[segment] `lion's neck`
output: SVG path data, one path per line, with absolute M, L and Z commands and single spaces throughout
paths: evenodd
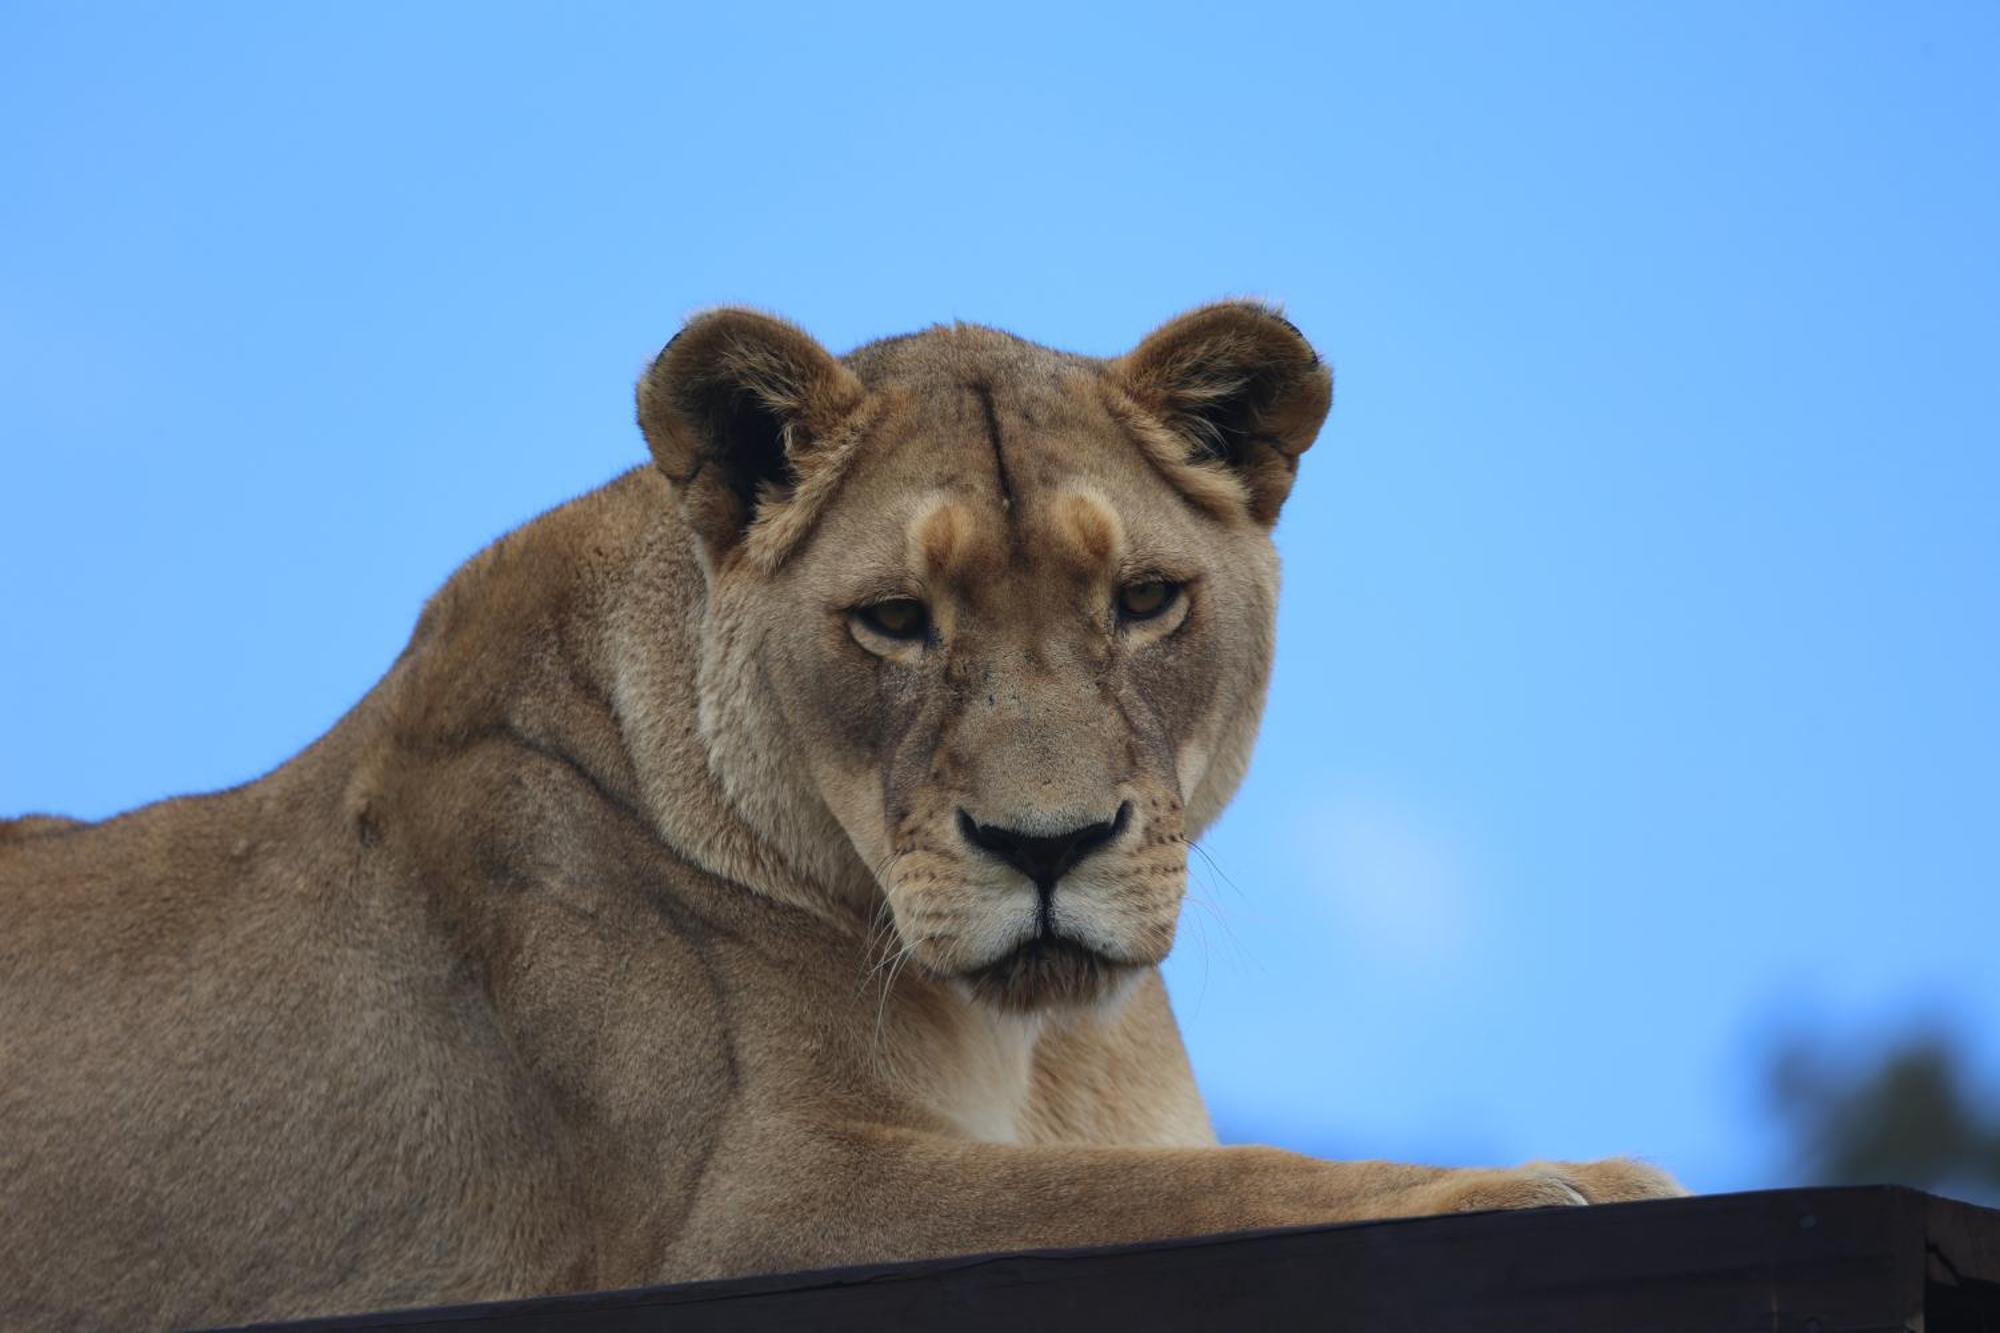
M 1035 1052 L 1043 1034 L 1044 1021 L 1040 1016 L 1005 1014 L 955 996 L 954 1049 L 926 1062 L 912 1081 L 913 1096 L 928 1104 L 968 1138 L 984 1142 L 1006 1143 L 1022 1141 L 1033 1090 Z
M 679 859 L 739 885 L 821 916 L 847 921 L 862 913 L 838 855 L 807 858 L 748 815 L 719 777 L 697 717 L 706 583 L 662 478 L 647 467 L 633 472 L 512 532 L 467 563 L 428 604 L 409 647 L 373 695 L 340 730 L 360 745 L 332 749 L 357 755 L 347 786 L 345 817 L 359 829 L 397 803 L 392 789 L 412 771 L 405 756 L 449 751 L 466 740 L 502 732 L 581 771 L 600 797 L 637 812 Z
M 708 585 L 684 528 L 657 475 L 648 471 L 639 490 L 648 504 L 626 557 L 626 575 L 606 607 L 603 626 L 612 707 L 623 733 L 643 803 L 663 839 L 702 868 L 767 896 L 855 928 L 863 928 L 877 906 L 878 892 L 846 837 L 789 753 L 784 735 L 744 734 L 742 698 L 761 684 L 736 673 L 716 674 L 707 645 Z

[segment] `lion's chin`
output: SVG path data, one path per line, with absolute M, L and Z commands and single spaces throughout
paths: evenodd
M 960 974 L 957 979 L 976 999 L 1008 1012 L 1024 1013 L 1051 1009 L 1089 1007 L 1104 1003 L 1121 993 L 1138 969 L 1132 964 L 1115 960 L 1068 937 L 1045 934 L 1029 939 L 995 960 Z

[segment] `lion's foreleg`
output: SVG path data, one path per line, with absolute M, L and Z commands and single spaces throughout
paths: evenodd
M 1514 1169 L 1449 1169 L 1374 1161 L 1332 1162 L 1263 1147 L 1176 1148 L 990 1144 L 888 1127 L 802 1128 L 787 1146 L 788 1171 L 735 1181 L 716 1198 L 715 1229 L 691 1226 L 688 1264 L 703 1275 L 1030 1248 L 1118 1243 L 1239 1230 L 1482 1209 L 1569 1205 L 1681 1193 L 1671 1179 L 1638 1163 L 1540 1164 Z

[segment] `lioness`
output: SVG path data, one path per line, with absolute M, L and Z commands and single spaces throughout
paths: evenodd
M 1634 1199 L 1679 1192 L 1666 1176 L 1628 1160 L 1489 1171 L 1323 1161 L 1262 1147 L 1217 1147 L 1156 969 L 1174 940 L 1190 842 L 1217 817 L 1246 771 L 1271 661 L 1278 568 L 1269 532 L 1330 403 L 1330 372 L 1294 327 L 1262 305 L 1226 302 L 1183 315 L 1113 361 L 1059 353 L 985 327 L 940 327 L 833 356 L 793 325 L 738 309 L 695 318 L 639 384 L 639 419 L 654 462 L 534 521 L 472 559 L 432 600 L 387 676 L 328 734 L 264 779 L 85 826 L 45 817 L 0 825 L 0 1318 L 6 1327 L 194 1324 L 474 1300 L 866 1261 L 1457 1210 Z

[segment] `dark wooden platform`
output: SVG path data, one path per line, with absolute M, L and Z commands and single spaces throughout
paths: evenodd
M 1533 1330 L 1537 1333 L 1861 1333 L 1865 1330 L 2000 1333 L 2000 1214 L 1900 1187 L 1773 1191 L 1589 1208 L 1467 1215 L 1188 1239 L 1147 1245 L 981 1256 L 263 1326 L 293 1330 L 432 1329 L 468 1333 L 742 1333 L 749 1330 L 951 1330 L 955 1333 L 1066 1333 L 1070 1330 L 1365 1330 L 1369 1333 Z

